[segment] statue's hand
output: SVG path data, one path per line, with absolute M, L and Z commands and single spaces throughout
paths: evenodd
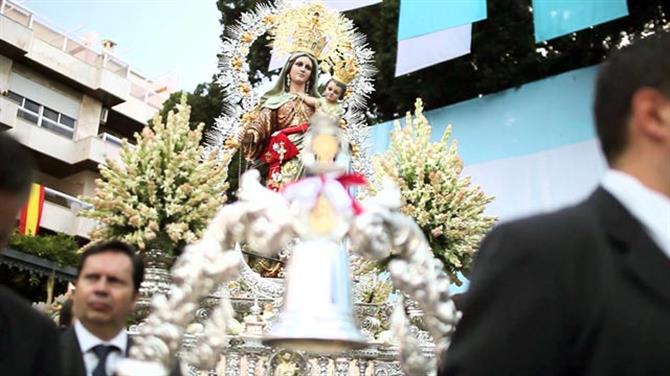
M 245 133 L 242 140 L 242 151 L 244 155 L 247 159 L 253 158 L 256 150 L 256 147 L 259 141 L 259 136 L 258 132 L 252 129 L 248 129 Z

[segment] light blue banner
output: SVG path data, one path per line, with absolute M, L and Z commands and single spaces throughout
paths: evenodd
M 404 40 L 467 24 L 487 18 L 486 0 L 400 0 L 400 12 L 398 32 L 398 40 Z
M 532 0 L 536 43 L 565 35 L 580 30 L 618 18 L 623 17 L 628 15 L 627 0 Z
M 595 133 L 592 118 L 593 89 L 597 67 L 588 67 L 539 80 L 519 87 L 426 112 L 425 115 L 433 127 L 432 139 L 438 141 L 448 124 L 453 124 L 452 138 L 458 141 L 460 154 L 465 164 L 469 165 L 501 159 L 527 155 L 594 139 Z M 388 148 L 392 122 L 387 122 L 371 127 L 369 141 L 373 153 L 382 153 Z

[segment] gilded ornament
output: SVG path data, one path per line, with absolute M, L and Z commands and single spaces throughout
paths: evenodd
M 231 65 L 235 70 L 240 70 L 242 67 L 243 61 L 241 57 L 237 56 L 232 60 Z
M 274 15 L 270 14 L 262 18 L 262 23 L 266 25 L 271 25 L 275 23 L 276 18 Z
M 350 56 L 343 58 L 336 61 L 332 69 L 333 70 L 332 75 L 334 79 L 338 81 L 347 85 L 354 80 L 358 73 L 358 68 L 356 62 L 354 58 Z
M 252 42 L 253 42 L 253 36 L 250 32 L 246 32 L 241 36 L 240 40 L 244 43 L 248 44 Z
M 240 144 L 238 140 L 234 138 L 228 138 L 224 143 L 224 148 L 229 149 L 236 149 L 238 148 Z
M 242 95 L 247 96 L 249 96 L 251 92 L 251 88 L 249 84 L 245 82 L 240 84 L 240 88 Z
M 241 120 L 243 124 L 248 124 L 255 120 L 257 116 L 257 112 L 254 110 L 255 111 L 250 111 L 243 114 Z
M 351 51 L 351 44 L 348 40 L 349 36 L 345 19 L 335 11 L 329 9 L 321 2 L 314 2 L 302 7 L 284 9 L 278 14 L 275 28 L 270 31 L 273 37 L 273 46 L 279 53 L 308 52 L 319 60 L 327 60 L 334 56 Z

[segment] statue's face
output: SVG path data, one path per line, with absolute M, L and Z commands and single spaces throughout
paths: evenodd
M 333 103 L 338 101 L 343 93 L 342 92 L 342 88 L 336 84 L 333 80 L 330 80 L 327 85 L 324 91 L 323 95 L 326 99 L 329 102 Z
M 312 71 L 314 68 L 310 59 L 306 56 L 302 56 L 297 58 L 291 67 L 289 74 L 291 81 L 300 84 L 305 84 L 309 79 L 311 77 Z

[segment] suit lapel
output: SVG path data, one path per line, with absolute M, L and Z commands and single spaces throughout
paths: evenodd
M 621 253 L 624 269 L 627 274 L 670 305 L 670 260 L 646 232 L 641 223 L 632 216 L 619 201 L 600 187 L 593 195 L 591 199 L 596 205 L 596 209 L 612 246 L 616 251 Z
M 74 327 L 70 327 L 61 334 L 61 348 L 62 360 L 64 371 L 64 375 L 79 376 L 86 376 L 86 370 L 81 350 Z

